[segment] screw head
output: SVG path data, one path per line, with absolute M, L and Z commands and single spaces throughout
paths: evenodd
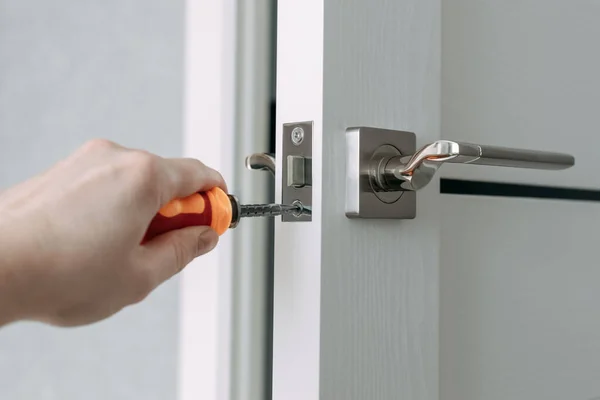
M 300 200 L 297 199 L 292 202 L 292 206 L 298 207 L 296 208 L 298 209 L 294 211 L 293 214 L 294 217 L 299 218 L 303 216 L 305 208 L 303 204 Z
M 292 130 L 291 135 L 291 139 L 294 145 L 298 146 L 299 145 L 303 142 L 304 138 L 304 132 L 303 128 L 299 127 L 297 127 Z

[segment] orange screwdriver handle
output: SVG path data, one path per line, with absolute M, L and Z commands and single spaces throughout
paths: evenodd
M 161 208 L 151 222 L 142 243 L 149 241 L 157 236 L 170 231 L 195 226 L 209 226 L 220 235 L 226 232 L 231 225 L 233 214 L 233 209 L 230 198 L 221 188 L 214 188 L 206 192 L 196 193 L 184 198 L 174 199 Z

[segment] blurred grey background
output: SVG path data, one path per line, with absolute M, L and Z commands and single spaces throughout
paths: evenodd
M 0 189 L 22 181 L 48 167 L 92 137 L 105 137 L 127 146 L 143 148 L 165 156 L 180 156 L 182 148 L 182 125 L 184 0 L 0 0 Z M 34 324 L 17 324 L 0 329 L 0 399 L 66 400 L 173 399 L 176 395 L 178 319 L 178 285 L 174 279 L 157 290 L 142 304 L 130 308 L 109 320 L 89 327 L 65 330 Z

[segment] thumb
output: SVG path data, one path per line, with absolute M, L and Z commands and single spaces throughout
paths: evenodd
M 160 235 L 144 245 L 147 251 L 149 261 L 147 265 L 151 268 L 157 284 L 162 283 L 178 273 L 196 258 L 209 252 L 214 249 L 218 242 L 219 236 L 214 230 L 209 227 L 201 226 L 203 227 L 192 227 L 176 230 Z

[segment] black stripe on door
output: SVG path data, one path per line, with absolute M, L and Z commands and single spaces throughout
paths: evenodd
M 600 201 L 600 190 L 581 189 L 545 186 L 478 181 L 441 178 L 440 183 L 440 192 L 444 194 L 486 196 L 549 199 L 569 200 L 582 201 Z

